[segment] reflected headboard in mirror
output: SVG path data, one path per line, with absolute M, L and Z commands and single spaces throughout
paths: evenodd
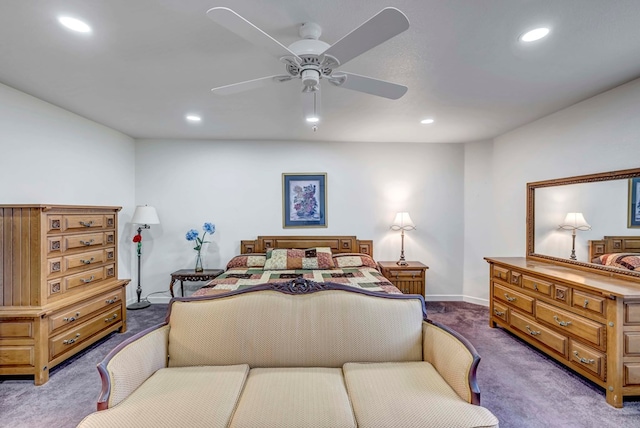
M 558 264 L 564 264 L 581 269 L 623 278 L 640 281 L 640 268 L 632 270 L 592 263 L 592 252 L 595 244 L 589 241 L 601 241 L 608 237 L 622 237 L 630 241 L 640 240 L 640 228 L 630 228 L 631 220 L 629 216 L 633 215 L 632 206 L 631 179 L 640 177 L 640 168 L 637 168 L 527 183 L 526 254 L 528 258 L 548 261 Z M 572 249 L 572 233 L 559 227 L 562 223 L 566 214 L 572 212 L 580 212 L 592 228 L 589 230 L 576 230 L 575 247 L 576 260 L 569 259 Z M 634 254 L 640 250 L 631 250 Z

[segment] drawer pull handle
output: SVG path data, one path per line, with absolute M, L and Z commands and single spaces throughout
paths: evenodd
M 594 364 L 596 360 L 592 359 L 588 359 L 583 357 L 580 357 L 578 351 L 573 351 L 574 355 L 578 358 L 581 363 L 590 364 Z
M 94 261 L 94 257 L 91 257 L 91 258 L 87 260 L 83 259 L 80 260 L 80 262 L 86 265 L 90 264 Z
M 105 322 L 110 322 L 116 319 L 117 319 L 118 314 L 117 316 L 117 314 L 115 314 L 110 317 L 105 319 Z
M 505 312 L 502 311 L 494 310 L 495 315 L 500 316 L 504 316 Z
M 77 312 L 74 317 L 67 317 L 63 318 L 63 321 L 68 322 L 72 322 L 76 320 L 81 315 L 79 314 L 81 313 Z
M 535 331 L 530 329 L 529 325 L 527 325 L 526 328 L 530 335 L 534 336 L 539 335 L 542 333 L 539 331 Z
M 80 333 L 77 333 L 75 337 L 75 338 L 70 339 L 62 341 L 64 342 L 62 343 L 66 345 L 68 344 L 72 344 L 76 342 L 77 338 L 81 337 L 80 336 Z
M 116 302 L 117 301 L 117 297 L 115 297 L 111 299 L 105 301 L 106 304 L 111 304 Z
M 535 291 L 539 291 L 538 288 L 538 287 L 537 283 L 534 283 L 533 286 Z
M 583 308 L 587 308 L 588 304 L 589 304 L 589 300 L 587 299 L 585 299 L 583 306 Z
M 567 327 L 567 326 L 571 325 L 571 321 L 561 321 L 558 317 L 554 315 L 554 319 L 559 325 L 563 327 Z
M 92 226 L 94 222 L 92 221 L 87 222 L 81 221 L 80 220 L 79 224 L 85 227 L 90 227 Z
M 79 241 L 82 245 L 89 246 L 93 244 L 94 240 L 95 239 L 90 239 L 89 241 L 85 241 L 81 240 Z
M 84 283 L 88 283 L 92 282 L 95 278 L 93 275 L 88 279 L 81 278 L 80 280 Z
M 511 297 L 506 293 L 504 294 L 506 299 L 508 300 L 506 301 L 512 302 L 517 300 L 517 298 L 515 297 Z

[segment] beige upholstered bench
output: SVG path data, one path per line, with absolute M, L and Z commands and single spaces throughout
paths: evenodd
M 176 298 L 172 300 L 166 322 L 132 337 L 112 351 L 98 367 L 104 383 L 97 412 L 85 417 L 79 427 L 295 427 L 496 427 L 499 421 L 487 409 L 480 406 L 475 374 L 479 358 L 473 347 L 458 334 L 427 320 L 423 297 L 415 295 L 387 295 L 329 283 L 321 284 L 299 279 L 286 284 L 270 284 L 203 298 Z

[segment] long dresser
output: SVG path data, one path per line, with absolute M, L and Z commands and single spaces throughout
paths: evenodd
M 570 267 L 516 257 L 485 258 L 490 265 L 490 327 L 500 326 L 602 387 L 606 389 L 606 400 L 612 406 L 623 407 L 623 397 L 640 395 L 640 284 L 580 270 Z
M 33 375 L 35 384 L 40 385 L 48 381 L 50 369 L 80 351 L 114 331 L 126 332 L 126 298 L 125 289 L 130 280 L 118 280 L 118 215 L 119 207 L 44 205 L 0 205 L 0 375 Z

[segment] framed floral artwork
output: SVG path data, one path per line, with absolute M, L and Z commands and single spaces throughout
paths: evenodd
M 282 173 L 283 195 L 283 228 L 315 228 L 327 227 L 327 187 L 326 183 L 327 173 Z
M 629 181 L 628 211 L 628 228 L 640 228 L 640 178 L 630 178 Z

